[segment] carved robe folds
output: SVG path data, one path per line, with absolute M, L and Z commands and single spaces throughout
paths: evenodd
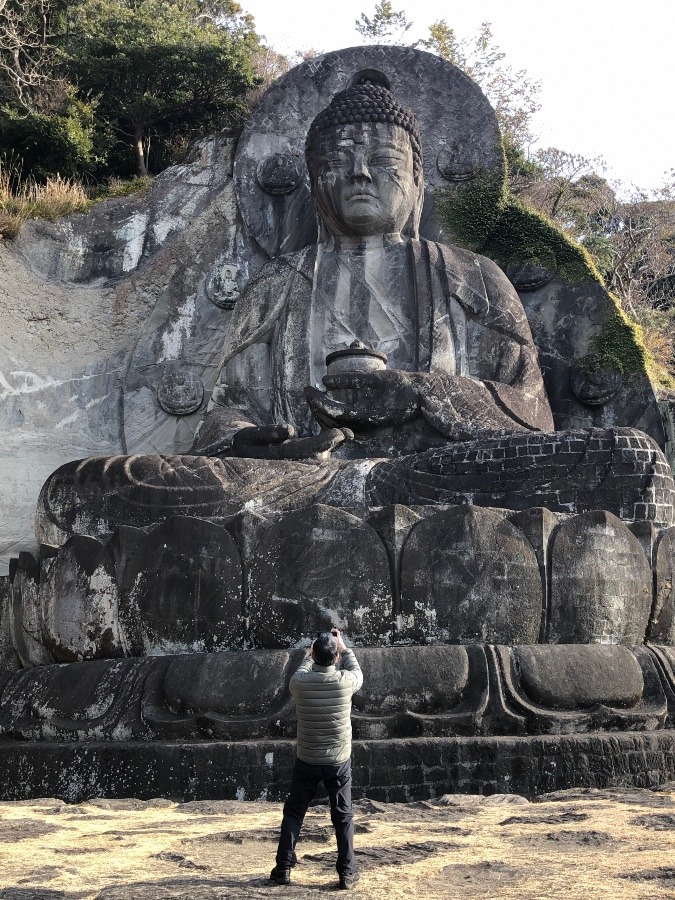
M 305 397 L 305 386 L 319 380 L 312 370 L 311 329 L 316 295 L 317 247 L 279 258 L 266 265 L 240 300 L 209 410 L 197 433 L 193 455 L 97 458 L 69 463 L 57 470 L 44 485 L 37 512 L 38 540 L 59 545 L 73 532 L 104 536 L 123 523 L 143 527 L 181 513 L 218 521 L 245 509 L 265 512 L 298 509 L 315 502 L 338 506 L 379 506 L 397 502 L 419 505 L 465 503 L 518 509 L 539 506 L 570 513 L 603 508 L 625 519 L 643 519 L 669 525 L 673 515 L 673 481 L 666 460 L 653 440 L 632 428 L 555 433 L 527 320 L 518 297 L 495 263 L 469 252 L 420 240 L 404 243 L 398 248 L 409 255 L 413 284 L 416 346 L 397 364 L 419 391 L 420 416 L 402 427 L 367 430 L 337 450 L 332 460 L 265 460 L 228 457 L 232 435 L 245 426 L 278 423 L 292 424 L 300 437 L 320 431 Z

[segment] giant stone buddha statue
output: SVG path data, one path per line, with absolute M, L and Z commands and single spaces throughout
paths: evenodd
M 601 285 L 563 284 L 557 275 L 529 294 L 519 281 L 537 344 L 517 292 L 494 261 L 447 243 L 424 202 L 423 157 L 419 123 L 394 95 L 415 96 L 425 136 L 428 200 L 452 189 L 450 175 L 494 171 L 499 136 L 493 112 L 468 78 L 443 60 L 409 47 L 340 50 L 290 71 L 265 97 L 239 140 L 229 190 L 239 192 L 229 237 L 213 237 L 245 270 L 252 256 L 233 247 L 243 225 L 267 256 L 226 317 L 197 319 L 220 336 L 171 362 L 152 399 L 168 417 L 197 413 L 204 383 L 214 390 L 187 454 L 188 440 L 129 445 L 171 448 L 172 454 L 103 456 L 67 463 L 47 479 L 37 508 L 38 557 L 24 551 L 12 564 L 11 590 L 0 623 L 24 669 L 0 669 L 0 734 L 7 759 L 0 794 L 6 800 L 46 794 L 79 801 L 89 796 L 280 797 L 294 747 L 295 721 L 286 686 L 312 634 L 336 625 L 356 644 L 366 682 L 354 709 L 355 760 L 368 798 L 402 801 L 460 791 L 539 793 L 577 785 L 657 785 L 675 774 L 675 539 L 672 473 L 656 441 L 664 436 L 645 413 L 647 391 L 628 384 L 610 400 L 607 379 L 574 390 L 569 374 L 592 345 L 587 329 L 602 322 Z M 149 354 L 148 336 L 136 361 L 139 398 L 167 360 Z M 140 399 L 123 407 L 133 436 L 150 407 Z M 455 143 L 481 150 L 478 163 L 448 153 Z M 186 279 L 197 300 L 210 303 L 197 274 Z M 310 188 L 319 227 L 315 238 L 307 224 Z M 542 275 L 528 263 L 525 278 L 535 285 Z M 559 342 L 541 338 L 548 328 L 563 332 Z M 304 140 L 308 179 L 300 162 Z
M 673 483 L 669 467 L 654 440 L 627 427 L 556 433 L 528 322 L 516 291 L 495 262 L 466 250 L 419 238 L 424 185 L 420 134 L 413 112 L 400 104 L 383 79 L 365 74 L 336 96 L 311 124 L 306 141 L 306 158 L 319 228 L 318 243 L 271 260 L 249 284 L 236 307 L 212 396 L 189 455 L 94 458 L 64 465 L 45 483 L 38 510 L 38 539 L 60 545 L 72 532 L 103 535 L 126 523 L 145 527 L 177 513 L 219 520 L 242 510 L 288 511 L 316 503 L 346 507 L 467 503 L 512 509 L 540 506 L 565 513 L 604 508 L 626 520 L 672 521 Z

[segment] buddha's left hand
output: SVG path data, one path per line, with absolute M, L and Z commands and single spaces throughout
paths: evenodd
M 420 400 L 418 388 L 410 374 L 399 370 L 386 369 L 373 372 L 350 372 L 324 376 L 323 381 L 328 393 L 308 386 L 305 391 L 308 402 L 317 420 L 328 427 L 336 424 L 354 426 L 392 426 L 404 424 L 420 415 Z M 330 396 L 332 391 L 339 391 L 339 397 Z

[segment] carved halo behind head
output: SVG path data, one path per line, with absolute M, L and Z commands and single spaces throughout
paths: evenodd
M 270 257 L 297 250 L 317 241 L 317 226 L 310 194 L 310 177 L 304 162 L 306 140 L 314 125 L 339 97 L 355 89 L 374 88 L 387 108 L 377 111 L 377 115 L 405 111 L 401 125 L 415 145 L 415 170 L 419 175 L 419 206 L 423 208 L 419 230 L 421 235 L 432 240 L 444 240 L 445 232 L 435 213 L 435 197 L 458 190 L 481 170 L 504 176 L 504 161 L 496 115 L 477 85 L 466 74 L 442 58 L 414 48 L 383 46 L 364 46 L 332 52 L 307 61 L 288 72 L 268 89 L 244 130 L 237 147 L 234 172 L 237 201 L 249 233 Z M 408 120 L 409 107 L 415 114 Z M 424 199 L 420 190 L 424 181 Z

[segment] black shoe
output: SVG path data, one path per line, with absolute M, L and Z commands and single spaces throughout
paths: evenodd
M 270 881 L 271 881 L 278 885 L 288 885 L 291 883 L 290 868 L 282 868 L 275 866 L 271 872 L 270 877 Z
M 356 884 L 360 877 L 358 872 L 351 874 L 341 874 L 339 877 L 339 888 L 343 890 L 350 890 L 354 888 Z

